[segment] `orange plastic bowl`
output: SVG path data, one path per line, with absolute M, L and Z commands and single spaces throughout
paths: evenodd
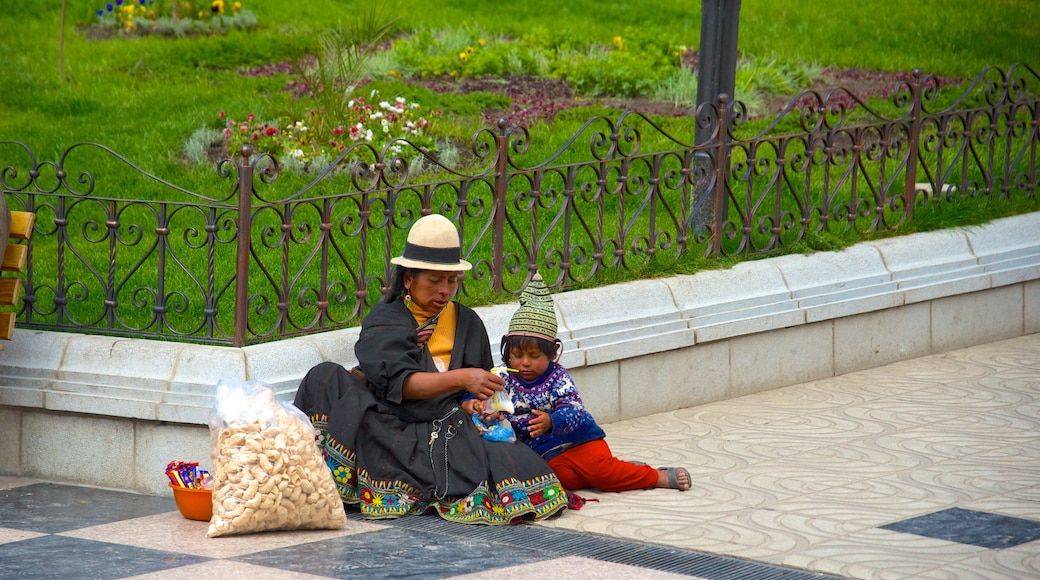
M 177 506 L 182 515 L 187 519 L 203 521 L 210 521 L 212 516 L 212 490 L 208 489 L 202 489 L 186 488 L 169 484 L 169 486 L 173 491 L 174 498 Z

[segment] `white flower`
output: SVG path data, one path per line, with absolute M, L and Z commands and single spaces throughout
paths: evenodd
M 374 119 L 372 120 L 383 118 L 384 114 L 381 112 L 375 112 L 370 115 L 370 119 Z
M 304 152 L 300 149 L 294 149 L 289 152 L 291 157 L 298 159 L 302 158 L 304 156 Z
M 398 96 L 395 100 L 398 104 L 402 104 L 406 102 L 406 100 L 402 97 Z

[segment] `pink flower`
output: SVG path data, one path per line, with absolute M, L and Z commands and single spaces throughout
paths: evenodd
M 225 138 L 230 139 L 232 135 L 232 131 L 230 128 L 226 128 L 224 132 Z
M 248 132 L 249 130 L 249 125 L 246 123 L 242 123 L 239 128 L 241 132 Z
M 225 116 L 225 111 L 221 110 L 219 113 L 219 117 L 220 119 L 224 119 L 226 115 Z
M 343 133 L 344 132 L 342 128 L 337 126 L 337 127 L 333 129 L 332 133 L 336 135 L 339 135 Z
M 247 115 L 247 120 L 250 122 L 252 122 L 255 118 L 254 114 L 251 113 Z

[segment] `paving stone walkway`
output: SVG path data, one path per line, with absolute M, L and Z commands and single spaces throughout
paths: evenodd
M 592 502 L 542 524 L 495 528 L 449 524 L 433 516 L 369 523 L 350 512 L 347 527 L 336 531 L 279 532 L 213 539 L 204 537 L 208 524 L 181 518 L 171 497 L 154 497 L 0 476 L 0 578 L 164 578 L 169 576 L 279 578 L 526 578 L 551 576 L 574 578 L 819 578 L 831 576 L 869 579 L 1040 578 L 1040 333 L 711 404 L 605 425 L 610 445 L 618 456 L 659 466 L 686 466 L 695 480 L 690 492 L 659 489 L 620 493 L 583 492 Z

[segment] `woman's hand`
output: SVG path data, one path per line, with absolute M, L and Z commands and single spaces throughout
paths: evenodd
M 501 377 L 486 370 L 477 368 L 463 368 L 452 371 L 452 373 L 457 373 L 460 386 L 483 401 L 490 397 L 497 391 L 503 390 L 504 386 L 504 379 Z
M 552 419 L 551 415 L 542 411 L 533 408 L 532 413 L 535 417 L 528 422 L 528 433 L 533 439 L 547 433 L 551 433 L 552 429 Z
M 461 387 L 483 401 L 504 388 L 504 379 L 483 369 L 477 368 L 460 368 L 445 372 L 416 372 L 409 375 L 404 380 L 402 388 L 402 398 L 406 400 L 419 399 L 428 399 L 459 390 Z

